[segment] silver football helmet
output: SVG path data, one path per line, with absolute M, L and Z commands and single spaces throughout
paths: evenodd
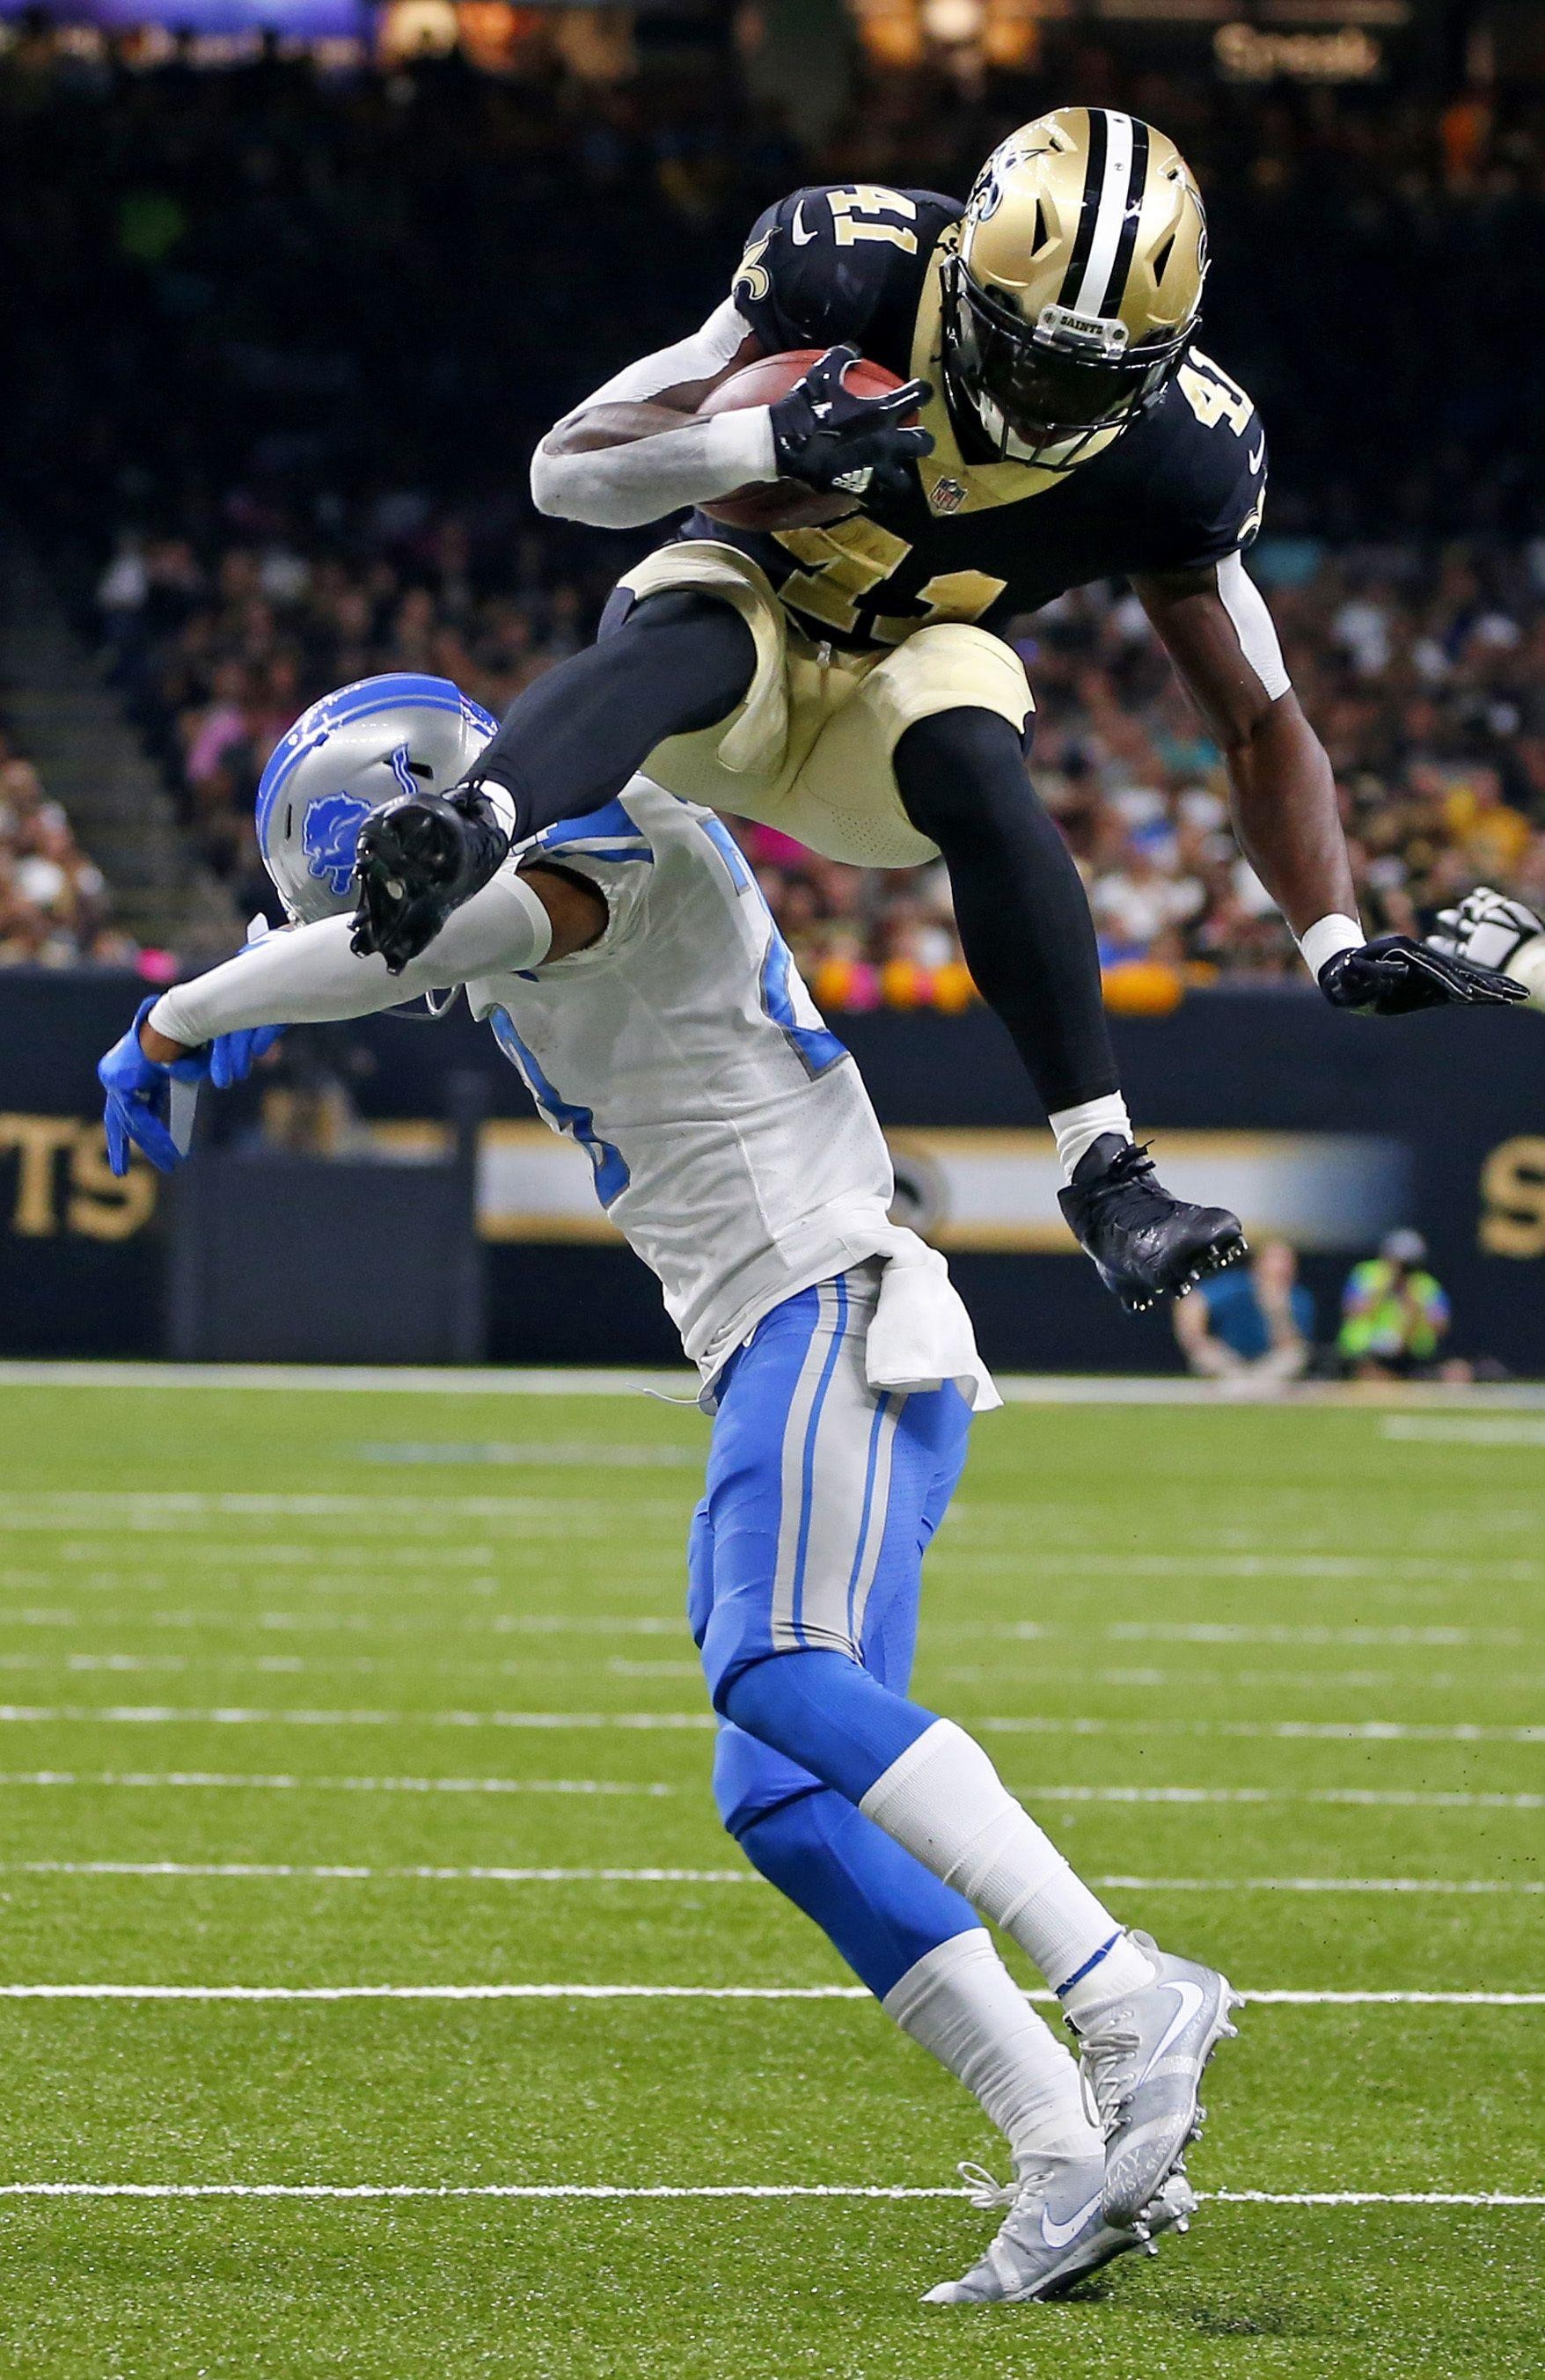
M 493 718 L 446 679 L 415 673 L 391 673 L 362 680 L 323 697 L 310 706 L 277 745 L 263 771 L 257 795 L 256 825 L 263 863 L 292 920 L 304 924 L 347 912 L 354 906 L 355 848 L 360 826 L 370 812 L 397 794 L 445 793 L 462 779 L 497 727 Z

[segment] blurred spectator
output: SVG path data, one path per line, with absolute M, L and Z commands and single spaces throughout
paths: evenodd
M 0 735 L 0 965 L 60 965 L 86 963 L 111 965 L 132 964 L 134 946 L 107 924 L 107 888 L 101 872 L 79 846 L 62 807 L 47 798 L 36 770 Z
M 1312 1354 L 1315 1317 L 1313 1299 L 1298 1280 L 1296 1251 L 1281 1238 L 1262 1241 L 1247 1268 L 1235 1267 L 1203 1281 L 1191 1295 L 1174 1304 L 1174 1332 L 1192 1373 L 1227 1382 L 1283 1383 L 1301 1376 Z
M 1417 1373 L 1433 1366 L 1450 1323 L 1449 1300 L 1433 1275 L 1426 1269 L 1427 1245 L 1420 1233 L 1405 1228 L 1390 1232 L 1381 1245 L 1379 1256 L 1355 1266 L 1344 1291 L 1338 1348 L 1344 1367 L 1356 1378 L 1375 1379 Z

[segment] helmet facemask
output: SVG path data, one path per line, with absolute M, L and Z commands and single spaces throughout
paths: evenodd
M 1003 459 L 1009 455 L 1052 470 L 1069 469 L 1086 458 L 1091 442 L 1125 428 L 1157 400 L 1183 356 L 1189 330 L 1162 342 L 1145 341 L 1137 350 L 1126 347 L 1124 325 L 1077 315 L 1048 304 L 1034 328 L 1025 323 L 1012 306 L 978 285 L 957 256 L 944 264 L 943 372 L 957 402 L 965 403 Z

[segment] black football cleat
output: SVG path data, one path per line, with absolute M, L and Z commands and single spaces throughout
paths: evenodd
M 1144 1312 L 1165 1295 L 1185 1295 L 1201 1279 L 1231 1265 L 1248 1253 L 1239 1220 L 1227 1209 L 1193 1205 L 1176 1198 L 1160 1184 L 1146 1148 L 1106 1133 L 1094 1143 L 1077 1165 L 1071 1184 L 1058 1195 L 1064 1218 L 1107 1286 L 1128 1313 Z

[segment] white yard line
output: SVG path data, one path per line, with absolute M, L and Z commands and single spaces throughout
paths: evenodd
M 98 1517 L 116 1523 L 128 1515 L 156 1520 L 207 1517 L 367 1519 L 374 1516 L 492 1519 L 521 1524 L 533 1519 L 570 1519 L 578 1507 L 572 1496 L 486 1496 L 323 1492 L 57 1489 L 0 1491 L 0 1519 L 15 1523 L 34 1515 L 67 1515 L 76 1527 Z M 637 1512 L 677 1515 L 681 1500 L 639 1498 L 624 1489 L 619 1508 L 630 1521 Z
M 667 1393 L 691 1402 L 701 1383 L 686 1368 L 618 1370 L 595 1368 L 466 1369 L 323 1366 L 14 1360 L 0 1364 L 0 1388 L 126 1390 L 245 1390 L 287 1393 L 321 1392 L 617 1397 Z M 1372 1414 L 1391 1407 L 1487 1412 L 1528 1411 L 1545 1406 L 1545 1387 L 1526 1382 L 1467 1387 L 1447 1384 L 1393 1384 L 1385 1390 L 1363 1384 L 1308 1383 L 1275 1402 L 1339 1406 Z M 999 1375 L 996 1382 L 1007 1403 L 1228 1405 L 1231 1402 L 1212 1383 L 1174 1376 L 1075 1376 Z
M 440 1865 L 204 1862 L 159 1860 L 31 1860 L 0 1864 L 0 1875 L 73 1878 L 277 1880 L 397 1882 L 413 1881 L 521 1884 L 611 1884 L 739 1886 L 762 1882 L 750 1867 Z M 1545 1883 L 1535 1879 L 1385 1877 L 1162 1877 L 1109 1874 L 1089 1876 L 1089 1884 L 1101 1889 L 1153 1892 L 1470 1896 L 1545 1896 Z
M 702 1384 L 696 1373 L 681 1368 L 635 1370 L 538 1368 L 444 1370 L 420 1367 L 358 1367 L 13 1361 L 0 1364 L 0 1388 L 126 1390 L 246 1390 L 286 1393 L 396 1393 L 453 1396 L 611 1397 L 666 1396 L 693 1402 Z
M 1145 1718 L 1058 1718 L 1036 1715 L 1024 1717 L 984 1717 L 967 1720 L 970 1729 L 995 1733 L 1076 1734 L 1129 1733 L 1288 1740 L 1378 1742 L 1545 1743 L 1545 1724 L 1498 1726 L 1475 1722 L 1410 1723 L 1381 1719 L 1316 1721 L 1312 1720 L 1151 1719 Z
M 977 1529 L 1009 1528 L 1018 1520 L 1006 1507 L 994 1513 L 979 1507 L 967 1528 L 942 1538 L 931 1559 L 939 1572 L 1018 1576 L 1028 1581 L 1092 1578 L 1117 1582 L 1150 1578 L 1203 1582 L 1284 1578 L 1359 1585 L 1389 1580 L 1393 1567 L 1404 1580 L 1440 1580 L 1465 1585 L 1478 1581 L 1533 1585 L 1545 1580 L 1545 1561 L 1534 1557 L 1512 1557 L 1494 1562 L 1480 1559 L 1443 1559 L 1390 1551 L 1364 1558 L 1277 1551 L 1258 1553 L 1102 1553 L 1040 1548 L 1004 1554 L 971 1542 Z
M 482 1529 L 502 1528 L 517 1537 L 541 1533 L 592 1534 L 609 1531 L 620 1522 L 656 1522 L 679 1530 L 690 1512 L 690 1492 L 685 1487 L 679 1499 L 629 1497 L 612 1505 L 597 1500 L 593 1487 L 584 1499 L 248 1494 L 204 1495 L 166 1491 L 61 1491 L 55 1496 L 0 1492 L 0 1532 L 20 1535 L 123 1531 L 180 1537 L 229 1520 L 310 1522 L 318 1530 L 347 1522 L 350 1537 L 376 1536 L 440 1537 L 450 1521 L 473 1521 Z M 265 1552 L 260 1540 L 248 1548 L 249 1559 Z M 334 1541 L 321 1534 L 316 1546 L 325 1551 Z
M 1473 1446 L 1532 1446 L 1545 1448 L 1545 1416 L 1506 1415 L 1385 1415 L 1381 1421 L 1381 1436 L 1393 1440 L 1466 1444 Z
M 1545 1647 L 1545 1637 L 1513 1628 L 1477 1629 L 1456 1626 L 1249 1626 L 1221 1622 L 1113 1622 L 1095 1630 L 1058 1622 L 951 1623 L 924 1619 L 924 1647 L 987 1642 L 1191 1645 L 1228 1648 L 1386 1650 L 1482 1650 Z M 636 1614 L 518 1611 L 458 1618 L 448 1624 L 444 1614 L 342 1614 L 325 1611 L 248 1613 L 213 1610 L 178 1616 L 180 1624 L 232 1632 L 278 1630 L 322 1633 L 342 1628 L 388 1634 L 530 1635 L 546 1638 L 639 1636 L 685 1638 L 685 1617 L 678 1611 Z M 12 1627 L 73 1628 L 84 1624 L 80 1613 L 60 1607 L 0 1608 L 0 1632 Z M 96 1591 L 141 1581 L 164 1591 L 173 1584 L 164 1567 L 152 1571 L 99 1570 L 71 1584 Z M 170 1624 L 162 1613 L 97 1609 L 88 1615 L 94 1627 L 132 1629 Z M 34 1587 L 53 1585 L 51 1573 L 0 1571 L 0 1589 L 20 1584 Z M 268 1568 L 269 1548 L 228 1548 L 232 1560 L 259 1571 Z M 323 1574 L 307 1578 L 308 1588 L 337 1585 L 358 1589 L 377 1583 L 367 1577 Z M 1093 1671 L 1064 1669 L 1058 1676 L 1094 1675 Z M 432 1576 L 416 1554 L 409 1560 L 425 1576 Z M 1050 1674 L 1037 1662 L 1025 1674 Z M 485 1567 L 490 1550 L 474 1548 Z M 324 1560 L 336 1560 L 337 1548 L 328 1548 Z M 308 1550 L 285 1548 L 286 1557 Z M 360 1561 L 368 1571 L 376 1557 Z
M 1110 1643 L 1152 1642 L 1231 1646 L 1393 1648 L 1515 1647 L 1545 1639 L 1527 1639 L 1517 1628 L 1484 1629 L 1442 1625 L 1249 1625 L 1207 1622 L 1139 1621 L 1109 1623 L 1099 1633 Z M 1528 1565 L 1530 1574 L 1545 1577 L 1545 1565 Z M 1019 1631 L 1012 1627 L 1003 1633 L 1015 1635 Z
M 499 1778 L 337 1777 L 286 1774 L 233 1774 L 208 1772 L 79 1772 L 43 1770 L 0 1773 L 0 1790 L 9 1787 L 71 1787 L 149 1790 L 215 1789 L 310 1791 L 314 1791 L 420 1794 L 627 1796 L 667 1797 L 676 1794 L 677 1787 L 662 1781 L 635 1782 L 589 1779 L 517 1779 Z
M 1013 1790 L 1028 1806 L 1039 1802 L 1191 1805 L 1274 1805 L 1288 1804 L 1415 1809 L 1476 1809 L 1534 1811 L 1545 1809 L 1545 1794 L 1532 1792 L 1351 1788 L 1325 1788 L 1298 1791 L 1279 1788 L 1037 1784 L 1017 1786 Z
M 610 1730 L 665 1732 L 712 1730 L 718 1724 L 712 1711 L 493 1711 L 344 1708 L 87 1705 L 23 1706 L 0 1704 L 0 1724 L 182 1725 L 325 1728 L 372 1727 L 551 1731 Z M 1545 1744 L 1545 1724 L 1497 1725 L 1478 1722 L 1411 1723 L 1381 1719 L 1259 1721 L 1030 1715 L 972 1718 L 968 1723 L 977 1732 L 1054 1736 L 1122 1734 L 1382 1742 Z
M 0 1773 L 0 1791 L 9 1787 L 162 1790 L 211 1789 L 422 1793 L 631 1795 L 671 1796 L 682 1789 L 663 1781 L 635 1782 L 592 1779 L 514 1779 L 495 1777 L 440 1778 L 245 1773 L 71 1771 L 52 1769 Z M 1023 1802 L 1198 1806 L 1295 1804 L 1433 1810 L 1540 1811 L 1545 1808 L 1545 1793 L 1426 1790 L 1229 1788 L 1162 1786 L 1035 1784 L 1015 1788 Z
M 412 1881 L 520 1884 L 597 1884 L 603 1883 L 736 1886 L 763 1881 L 752 1868 L 499 1866 L 299 1864 L 286 1863 L 185 1862 L 167 1860 L 128 1862 L 39 1860 L 0 1864 L 0 1875 L 73 1877 L 398 1882 Z
M 863 1985 L 739 1985 L 529 1983 L 399 1985 L 276 1985 L 94 1983 L 0 1983 L 0 1999 L 66 2001 L 295 2003 L 386 2002 L 599 2001 L 627 2000 L 783 2002 L 865 2001 L 871 1997 Z M 1340 1990 L 1247 1989 L 1243 1994 L 1248 2005 L 1305 2008 L 1381 2006 L 1545 2008 L 1545 1991 Z M 1058 2006 L 1054 1993 L 1030 1990 L 1024 1997 L 1040 2005 Z
M 718 1725 L 712 1711 L 646 1713 L 486 1712 L 446 1710 L 418 1713 L 386 1709 L 282 1707 L 92 1705 L 28 1706 L 0 1705 L 0 1725 L 41 1723 L 154 1726 L 182 1725 L 300 1727 L 305 1729 L 432 1727 L 444 1729 L 563 1731 L 605 1729 L 665 1732 L 712 1730 Z
M 970 2193 L 958 2186 L 808 2184 L 631 2185 L 554 2183 L 418 2184 L 410 2183 L 221 2183 L 0 2181 L 0 2196 L 16 2198 L 169 2200 L 231 2199 L 322 2201 L 421 2200 L 594 2201 L 627 2200 L 788 2200 L 828 2199 L 963 2202 Z M 1198 2193 L 1203 2204 L 1301 2208 L 1361 2207 L 1529 2208 L 1545 2207 L 1545 2196 L 1496 2192 L 1277 2192 L 1225 2190 Z

